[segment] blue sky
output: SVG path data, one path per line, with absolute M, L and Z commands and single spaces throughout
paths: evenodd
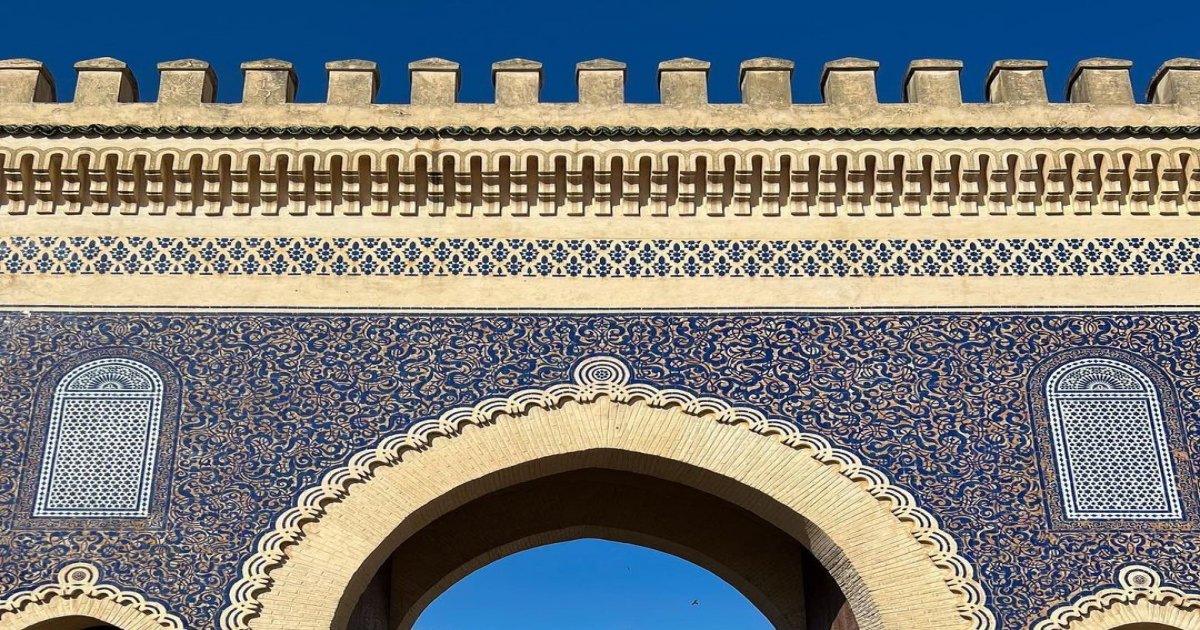
M 593 539 L 585 539 L 532 549 L 497 561 L 464 578 L 431 604 L 416 623 L 416 630 L 455 630 L 481 628 L 489 630 L 733 630 L 770 630 L 770 624 L 742 595 L 713 574 L 676 557 L 636 546 Z
M 1200 56 L 1200 46 L 1194 34 L 1200 2 L 1159 3 L 1144 14 L 1126 1 L 1065 2 L 1014 0 L 1007 2 L 790 2 L 762 3 L 729 0 L 564 2 L 499 1 L 367 2 L 360 0 L 329 2 L 204 1 L 51 3 L 26 1 L 5 2 L 2 20 L 6 28 L 0 57 L 30 57 L 49 62 L 64 100 L 73 92 L 75 60 L 108 55 L 130 62 L 139 80 L 144 100 L 152 100 L 157 90 L 156 62 L 186 57 L 202 58 L 214 64 L 220 78 L 219 100 L 232 101 L 240 98 L 240 61 L 274 56 L 295 62 L 300 81 L 299 101 L 320 101 L 325 97 L 324 61 L 358 57 L 381 63 L 381 103 L 407 101 L 407 62 L 429 56 L 442 56 L 463 63 L 462 101 L 487 102 L 491 98 L 490 63 L 519 55 L 545 63 L 544 101 L 574 100 L 574 63 L 596 57 L 608 57 L 629 63 L 629 101 L 656 102 L 655 69 L 660 61 L 685 55 L 712 61 L 710 96 L 717 102 L 737 101 L 737 63 L 756 56 L 777 56 L 795 60 L 795 99 L 800 102 L 817 102 L 819 70 L 825 61 L 849 55 L 881 60 L 879 79 L 881 101 L 899 101 L 901 79 L 909 59 L 927 57 L 963 58 L 966 100 L 981 100 L 983 78 L 992 61 L 999 58 L 1042 58 L 1051 62 L 1047 77 L 1052 99 L 1061 99 L 1066 77 L 1076 60 L 1093 56 L 1132 58 L 1135 92 L 1142 98 L 1150 75 L 1164 59 L 1179 56 Z

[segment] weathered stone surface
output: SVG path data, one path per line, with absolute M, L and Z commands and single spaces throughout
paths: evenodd
M 1070 102 L 1097 105 L 1130 105 L 1135 102 L 1129 72 L 1133 64 L 1127 60 L 1107 58 L 1090 58 L 1079 62 L 1074 69 L 1068 81 L 1067 92 Z
M 791 80 L 794 63 L 788 60 L 763 57 L 742 62 L 739 73 L 739 81 L 743 104 L 776 107 L 786 107 L 792 104 Z
M 691 58 L 680 58 L 660 63 L 658 67 L 658 83 L 661 103 L 665 105 L 678 106 L 687 106 L 704 105 L 708 103 L 708 75 L 711 63 Z
M 1200 59 L 1188 58 L 1175 58 L 1164 63 L 1156 72 L 1148 88 L 1147 101 L 1154 104 L 1168 104 L 1192 106 L 1200 106 Z
M 104 57 L 79 62 L 74 65 L 77 72 L 77 79 L 74 102 L 81 105 L 99 105 L 135 102 L 139 99 L 136 80 L 124 62 L 110 57 Z
M 240 64 L 244 79 L 242 103 L 250 105 L 274 105 L 294 102 L 297 82 L 292 63 L 276 59 L 264 59 Z
M 460 69 L 458 63 L 439 58 L 429 58 L 408 63 L 411 85 L 411 103 L 416 106 L 435 105 L 448 105 L 456 102 L 460 83 Z
M 878 103 L 876 83 L 876 72 L 880 64 L 875 61 L 856 58 L 845 58 L 825 63 L 821 77 L 821 92 L 825 103 L 833 105 L 870 105 Z
M 542 81 L 542 63 L 524 59 L 511 59 L 493 64 L 492 73 L 496 104 L 507 107 L 533 105 L 538 103 Z
M 328 89 L 326 102 L 333 105 L 348 105 L 352 106 L 369 105 L 374 103 L 379 84 L 379 73 L 375 62 L 359 60 L 330 61 L 325 65 L 328 76 Z
M 958 60 L 932 59 L 923 59 L 911 62 L 906 73 L 903 90 L 905 102 L 917 104 L 937 106 L 956 106 L 962 104 L 962 97 L 960 75 L 963 64 Z
M 585 105 L 616 105 L 624 103 L 625 97 L 625 86 L 626 64 L 606 59 L 597 59 L 576 64 L 576 76 L 578 96 L 578 103 Z
M 42 62 L 30 59 L 9 59 L 0 61 L 0 103 L 54 102 L 56 98 L 55 84 L 53 78 Z
M 175 61 L 159 63 L 157 67 L 160 74 L 159 94 L 157 102 L 161 105 L 172 106 L 184 106 L 215 102 L 217 86 L 215 74 L 207 62 L 193 59 L 184 59 Z
M 1048 98 L 1044 75 L 1047 62 L 1038 60 L 1019 60 L 1012 59 L 996 61 L 989 71 L 985 84 L 985 91 L 988 102 L 1000 104 L 1022 104 L 1035 105 L 1048 103 Z

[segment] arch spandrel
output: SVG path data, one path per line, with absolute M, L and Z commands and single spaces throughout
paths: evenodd
M 622 469 L 689 484 L 750 511 L 802 540 L 839 583 L 862 628 L 992 628 L 996 625 L 969 563 L 959 556 L 953 539 L 901 489 L 889 485 L 884 476 L 818 437 L 799 433 L 793 425 L 709 398 L 629 382 L 628 367 L 612 359 L 584 363 L 575 372 L 576 382 L 485 401 L 473 408 L 450 411 L 351 459 L 349 466 L 326 475 L 322 484 L 303 493 L 299 506 L 278 518 L 276 530 L 261 537 L 257 554 L 246 562 L 221 621 L 223 629 L 341 628 L 370 577 L 399 543 L 446 511 L 495 489 L 564 470 L 593 467 Z M 688 475 L 688 469 L 708 470 L 713 476 Z

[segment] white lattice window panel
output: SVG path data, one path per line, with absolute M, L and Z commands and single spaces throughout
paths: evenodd
M 1124 519 L 1157 520 L 1180 519 L 1182 515 L 1176 479 L 1163 419 L 1160 396 L 1153 382 L 1142 372 L 1122 362 L 1100 358 L 1088 358 L 1063 365 L 1052 373 L 1046 384 L 1051 437 L 1065 514 L 1068 519 Z
M 105 358 L 81 365 L 64 376 L 55 388 L 34 509 L 34 517 L 101 517 L 136 518 L 149 516 L 156 454 L 162 419 L 163 383 L 156 371 L 141 363 L 123 358 Z

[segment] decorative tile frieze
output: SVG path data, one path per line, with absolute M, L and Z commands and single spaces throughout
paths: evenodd
M 132 237 L 0 237 L 0 274 L 85 275 L 511 277 L 649 278 L 730 277 L 961 277 L 1194 275 L 1200 272 L 1200 238 L 1102 238 L 1088 239 L 1012 238 L 1008 239 L 706 240 L 469 238 Z

